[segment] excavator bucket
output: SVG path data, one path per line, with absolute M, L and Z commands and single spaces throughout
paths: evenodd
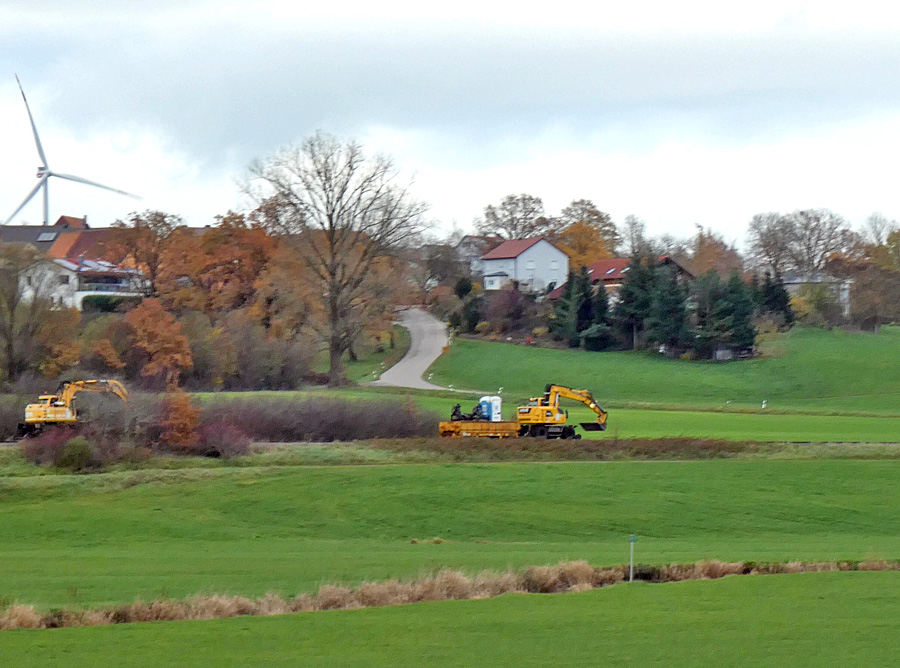
M 587 423 L 580 423 L 580 426 L 586 431 L 604 431 L 607 425 L 596 422 L 589 422 Z

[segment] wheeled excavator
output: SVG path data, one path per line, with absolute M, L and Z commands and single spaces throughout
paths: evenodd
M 586 431 L 601 431 L 606 430 L 607 412 L 599 406 L 589 390 L 575 389 L 560 385 L 548 384 L 543 396 L 529 399 L 528 403 L 517 408 L 515 421 L 503 421 L 499 419 L 500 408 L 499 397 L 483 397 L 471 414 L 462 413 L 458 403 L 454 408 L 450 421 L 440 423 L 439 428 L 442 437 L 460 437 L 477 436 L 497 438 L 523 437 L 577 439 L 582 438 L 575 430 L 575 426 L 568 424 L 568 412 L 560 407 L 559 402 L 561 398 L 577 401 L 586 405 L 597 415 L 596 421 L 579 424 Z M 490 406 L 494 401 L 493 408 L 484 408 Z
M 39 395 L 38 402 L 27 405 L 25 412 L 25 421 L 18 425 L 19 436 L 29 436 L 40 432 L 44 427 L 77 424 L 81 422 L 75 404 L 75 396 L 82 392 L 91 392 L 111 394 L 124 401 L 128 401 L 128 394 L 123 384 L 116 380 L 79 380 L 61 382 L 55 394 Z

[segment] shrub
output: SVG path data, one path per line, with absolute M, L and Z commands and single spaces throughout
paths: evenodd
M 200 418 L 201 432 L 206 426 L 230 424 L 241 430 L 252 440 L 272 442 L 324 442 L 433 435 L 441 418 L 433 413 L 420 410 L 413 402 L 377 401 L 351 401 L 334 398 L 317 397 L 304 399 L 226 400 L 204 406 Z
M 213 457 L 230 458 L 247 454 L 251 444 L 251 440 L 244 429 L 237 425 L 231 420 L 218 420 L 203 425 L 199 430 L 199 437 L 196 449 L 199 453 Z
M 50 427 L 45 429 L 37 436 L 23 440 L 20 445 L 20 451 L 25 459 L 36 465 L 43 466 L 58 466 L 66 444 L 78 435 L 77 429 L 73 427 Z
M 613 342 L 613 337 L 610 327 L 601 323 L 595 323 L 579 334 L 581 341 L 585 349 L 591 351 L 600 351 L 609 347 Z
M 162 404 L 161 439 L 164 444 L 175 449 L 189 450 L 197 444 L 198 438 L 197 428 L 199 423 L 200 409 L 193 405 L 189 396 L 182 390 L 177 388 L 167 393 Z
M 36 399 L 29 399 L 25 396 L 5 395 L 0 398 L 0 441 L 12 441 L 17 435 L 17 427 L 24 420 L 25 406 Z
M 56 464 L 59 467 L 74 472 L 79 472 L 87 470 L 94 467 L 98 464 L 95 457 L 94 449 L 85 437 L 81 436 L 76 436 L 65 443 L 60 452 Z
M 539 338 L 546 336 L 549 332 L 549 328 L 545 326 L 539 326 L 532 329 L 532 336 Z
M 480 321 L 475 327 L 475 332 L 479 334 L 484 335 L 490 332 L 492 328 L 491 323 L 484 321 Z

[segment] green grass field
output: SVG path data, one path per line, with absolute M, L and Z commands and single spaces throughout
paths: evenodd
M 444 385 L 492 392 L 503 386 L 504 395 L 518 399 L 539 394 L 547 382 L 589 388 L 602 403 L 625 407 L 635 403 L 707 409 L 759 408 L 766 399 L 769 411 L 825 411 L 900 415 L 900 327 L 885 327 L 877 334 L 795 328 L 767 348 L 767 357 L 726 363 L 696 362 L 668 359 L 647 353 L 614 352 L 594 353 L 578 350 L 553 350 L 457 338 L 449 352 L 433 365 L 433 380 Z
M 900 464 L 894 444 L 900 441 L 900 328 L 886 328 L 878 335 L 796 330 L 774 344 L 766 358 L 719 364 L 666 360 L 646 354 L 555 351 L 460 339 L 432 369 L 437 382 L 491 393 L 502 384 L 506 412 L 550 382 L 589 387 L 611 413 L 605 439 L 688 437 L 742 441 L 867 442 L 873 445 L 760 446 L 730 460 L 448 464 L 437 451 L 396 450 L 353 444 L 294 446 L 231 462 L 190 459 L 154 459 L 139 470 L 117 470 L 95 475 L 60 475 L 32 467 L 10 452 L 0 453 L 0 607 L 18 601 L 46 611 L 213 593 L 259 596 L 271 590 L 286 596 L 313 591 L 323 584 L 415 577 L 449 567 L 472 573 L 583 559 L 599 566 L 627 562 L 629 533 L 637 534 L 637 562 L 845 560 L 900 559 Z M 0 633 L 0 665 L 461 665 L 748 665 L 835 666 L 896 664 L 900 573 L 859 573 L 751 577 L 664 585 L 624 585 L 586 593 L 423 604 L 405 607 L 253 618 Z M 476 395 L 363 387 L 290 393 L 294 397 L 339 395 L 351 400 L 413 401 L 445 418 L 456 401 L 468 409 Z M 351 376 L 365 380 L 383 361 L 368 354 Z M 573 423 L 592 419 L 584 407 L 569 405 Z M 203 402 L 248 395 L 198 395 Z
M 900 595 L 900 573 L 828 573 L 730 578 L 659 585 L 623 585 L 577 594 L 545 595 L 509 595 L 492 600 L 424 603 L 411 606 L 194 622 L 177 622 L 39 631 L 6 631 L 0 636 L 3 664 L 20 667 L 129 665 L 150 666 L 491 666 L 521 668 L 531 666 L 792 666 L 796 667 L 893 666 L 900 662 Z
M 900 557 L 900 461 L 715 460 L 711 461 L 528 464 L 233 468 L 127 472 L 85 476 L 0 477 L 0 599 L 35 604 L 44 609 L 62 606 L 88 606 L 199 593 L 261 595 L 270 590 L 287 595 L 313 590 L 323 583 L 417 576 L 446 566 L 473 572 L 584 558 L 597 565 L 627 562 L 629 532 L 639 534 L 637 558 L 646 563 L 686 562 L 706 558 L 777 561 Z

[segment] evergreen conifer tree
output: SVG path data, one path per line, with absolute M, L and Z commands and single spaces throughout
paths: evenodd
M 644 328 L 644 323 L 650 311 L 653 273 L 650 259 L 637 255 L 632 258 L 618 293 L 618 301 L 615 307 L 613 316 L 615 324 L 624 337 L 631 345 L 632 349 L 638 349 L 641 334 Z
M 752 322 L 755 308 L 749 288 L 737 273 L 733 273 L 729 279 L 725 287 L 724 295 L 730 311 L 730 344 L 740 350 L 752 348 L 755 342 L 756 332 Z
M 670 352 L 674 352 L 687 346 L 692 341 L 688 318 L 686 290 L 679 284 L 676 273 L 672 267 L 660 266 L 655 271 L 650 309 L 646 324 L 649 339 L 667 347 Z
M 552 330 L 558 336 L 566 340 L 571 347 L 577 347 L 580 340 L 578 334 L 578 305 L 575 298 L 576 292 L 576 285 L 575 274 L 570 270 L 562 295 L 557 301 L 555 308 Z
M 586 350 L 598 351 L 603 350 L 611 346 L 613 342 L 612 331 L 609 322 L 609 314 L 608 300 L 605 289 L 602 283 L 597 288 L 596 293 L 593 297 L 593 320 L 590 326 L 581 332 L 581 342 Z

